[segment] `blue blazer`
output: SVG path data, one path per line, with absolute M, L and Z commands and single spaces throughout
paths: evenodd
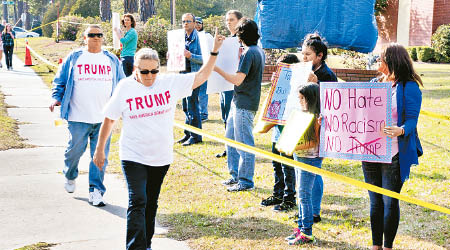
M 418 164 L 418 157 L 423 154 L 422 146 L 418 137 L 417 128 L 418 119 L 421 107 L 422 99 L 422 94 L 417 83 L 413 81 L 409 81 L 405 83 L 398 83 L 396 92 L 397 96 L 397 105 L 398 119 L 397 126 L 403 128 L 405 132 L 404 135 L 398 137 L 400 172 L 402 182 L 409 178 L 411 164 Z

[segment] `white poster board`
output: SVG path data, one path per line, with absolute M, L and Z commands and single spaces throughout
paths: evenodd
M 240 45 L 237 37 L 227 37 L 224 41 L 219 51 L 218 57 L 216 61 L 216 65 L 226 72 L 234 75 L 237 71 L 239 63 L 239 49 Z M 226 80 L 216 72 L 213 72 L 208 80 L 207 94 L 218 93 L 234 89 L 234 85 Z
M 168 31 L 168 56 L 169 54 L 167 65 L 167 71 L 183 71 L 186 69 L 186 65 L 184 53 L 185 47 L 185 30 L 183 29 L 174 30 Z
M 300 109 L 300 104 L 298 96 L 298 89 L 300 85 L 304 85 L 307 83 L 308 77 L 312 69 L 312 62 L 302 62 L 300 63 L 296 63 L 291 66 L 292 74 L 290 81 L 290 91 L 286 103 L 286 107 L 283 116 L 282 120 L 287 120 L 292 110 L 296 109 Z
M 114 29 L 117 28 L 121 29 L 120 28 L 120 17 L 118 13 L 114 12 L 113 11 L 111 22 L 112 26 L 113 48 L 116 50 L 120 49 L 120 41 L 114 33 Z

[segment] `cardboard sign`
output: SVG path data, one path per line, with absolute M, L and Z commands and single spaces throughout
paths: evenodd
M 297 90 L 300 85 L 306 84 L 310 72 L 312 67 L 312 62 L 306 63 L 288 64 L 282 63 L 278 64 L 278 68 L 275 74 L 270 91 L 269 92 L 267 103 L 264 107 L 264 111 L 261 118 L 264 121 L 277 124 L 285 124 L 292 110 L 296 109 L 300 107 Z
M 167 71 L 183 71 L 186 69 L 186 65 L 184 53 L 185 47 L 185 33 L 184 29 L 179 29 L 168 31 L 168 54 L 169 56 L 167 64 Z
M 217 66 L 226 72 L 234 75 L 237 71 L 239 63 L 239 49 L 240 45 L 238 41 L 237 37 L 227 37 L 223 42 L 222 46 L 219 50 L 219 54 L 216 60 L 216 66 Z M 216 72 L 213 71 L 211 75 L 208 80 L 207 94 L 218 93 L 234 89 L 234 85 L 226 80 Z
M 325 82 L 320 84 L 321 111 L 323 117 L 320 138 L 320 157 L 327 157 L 375 162 L 391 163 L 392 139 L 380 133 L 384 127 L 392 125 L 392 116 L 391 112 L 392 92 L 391 83 L 370 83 L 366 82 L 358 83 L 327 83 Z
M 293 110 L 290 114 L 287 123 L 282 132 L 276 145 L 279 152 L 282 152 L 290 156 L 293 154 L 297 145 L 302 138 L 306 131 L 314 120 L 314 115 L 310 113 L 303 112 L 298 110 Z

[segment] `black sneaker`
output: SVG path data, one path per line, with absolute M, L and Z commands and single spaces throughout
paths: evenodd
M 268 206 L 277 205 L 282 203 L 282 198 L 279 198 L 272 195 L 273 196 L 271 196 L 267 198 L 262 200 L 261 205 L 264 206 Z
M 279 212 L 285 212 L 289 211 L 294 208 L 296 204 L 294 202 L 290 201 L 283 201 L 281 204 L 277 205 L 273 208 L 274 211 Z
M 313 222 L 316 223 L 320 222 L 321 220 L 321 219 L 320 215 L 313 215 Z

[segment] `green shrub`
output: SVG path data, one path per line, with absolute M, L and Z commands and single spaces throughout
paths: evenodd
M 95 17 L 100 15 L 99 8 L 99 6 L 100 0 L 77 0 L 70 10 L 70 14 L 73 15 L 78 15 L 84 17 Z
M 61 22 L 60 21 L 59 39 L 62 40 L 68 40 L 73 41 L 77 40 L 77 35 L 80 29 L 83 29 L 82 25 L 76 23 L 84 23 L 84 18 L 77 16 L 67 16 L 60 18 Z M 53 35 L 53 37 L 56 37 L 56 32 Z M 56 24 L 54 24 L 55 30 L 56 30 Z
M 417 46 L 416 49 L 417 53 L 417 57 L 420 61 L 425 62 L 430 62 L 435 61 L 434 55 L 435 55 L 434 49 L 430 47 L 426 46 Z
M 417 61 L 417 51 L 416 47 L 407 47 L 406 49 L 408 53 L 413 61 Z
M 442 25 L 438 27 L 438 28 L 432 36 L 432 46 L 434 49 L 436 53 L 436 61 L 441 62 L 450 62 L 450 24 L 445 24 L 447 25 Z
M 207 18 L 203 19 L 204 26 L 204 30 L 214 36 L 215 32 L 215 27 L 218 27 L 218 30 L 219 34 L 226 36 L 228 36 L 230 33 L 227 28 L 225 22 L 225 17 L 223 16 L 210 16 Z
M 57 19 L 57 8 L 54 6 L 56 5 L 49 5 L 49 6 L 48 10 L 44 13 L 44 18 L 43 16 L 42 22 L 43 24 L 47 24 Z M 54 25 L 47 25 L 43 27 L 42 28 L 43 36 L 49 37 L 53 37 L 52 36 L 54 29 Z
M 138 42 L 137 47 L 138 49 L 146 47 L 152 48 L 158 52 L 161 64 L 166 64 L 167 44 L 167 33 L 171 27 L 170 22 L 158 16 L 154 16 L 148 20 L 143 27 L 136 27 L 138 34 Z

